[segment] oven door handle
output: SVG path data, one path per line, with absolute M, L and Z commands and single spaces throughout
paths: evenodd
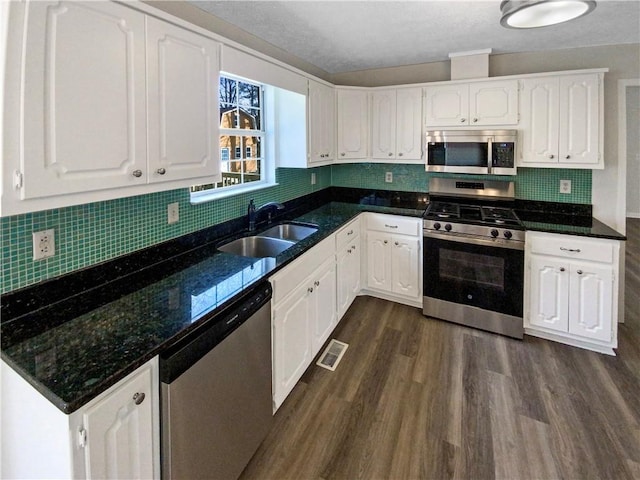
M 429 230 L 423 230 L 423 238 L 431 238 L 448 241 L 485 246 L 508 249 L 515 250 L 524 250 L 525 246 L 524 242 L 513 240 L 505 241 L 501 239 L 483 238 L 473 236 L 438 232 Z

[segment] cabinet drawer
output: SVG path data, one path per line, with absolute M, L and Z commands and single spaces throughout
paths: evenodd
M 527 236 L 528 247 L 531 253 L 556 256 L 556 257 L 576 259 L 606 263 L 612 263 L 614 259 L 614 248 L 611 242 L 600 240 L 593 240 L 572 236 L 530 233 Z
M 421 223 L 419 219 L 414 219 L 390 215 L 376 214 L 369 214 L 367 218 L 367 229 L 397 234 L 402 234 L 416 236 L 420 235 Z
M 360 229 L 360 217 L 357 218 L 338 231 L 336 235 L 336 245 L 338 249 L 347 243 L 351 240 L 359 235 Z
M 335 241 L 333 235 L 322 241 L 293 262 L 270 278 L 273 289 L 273 302 L 274 304 L 282 300 L 325 262 L 329 258 L 335 254 Z

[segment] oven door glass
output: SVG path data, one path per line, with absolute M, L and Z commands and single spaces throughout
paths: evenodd
M 523 305 L 524 251 L 505 248 L 490 247 L 424 237 L 424 296 L 480 308 L 522 318 Z
M 472 142 L 427 142 L 428 156 L 428 169 L 435 171 L 468 172 L 487 173 L 489 165 L 489 143 L 484 141 Z

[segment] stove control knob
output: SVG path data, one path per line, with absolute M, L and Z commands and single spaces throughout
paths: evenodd
M 498 230 L 494 229 L 492 229 L 490 233 L 492 237 L 496 238 L 499 234 Z
M 441 224 L 437 222 L 433 224 L 433 228 L 436 230 L 439 230 L 441 228 Z
M 512 232 L 507 230 L 504 233 L 504 237 L 507 239 L 511 239 L 512 237 Z
M 452 229 L 452 228 L 451 224 L 445 224 L 445 227 L 444 227 L 447 232 L 451 231 Z

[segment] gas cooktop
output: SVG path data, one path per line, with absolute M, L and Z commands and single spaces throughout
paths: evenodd
M 449 222 L 467 223 L 481 225 L 492 225 L 517 229 L 523 229 L 522 224 L 513 210 L 509 208 L 490 206 L 475 205 L 456 203 L 449 201 L 435 201 L 430 203 L 425 213 L 423 218 L 433 220 L 439 220 Z

